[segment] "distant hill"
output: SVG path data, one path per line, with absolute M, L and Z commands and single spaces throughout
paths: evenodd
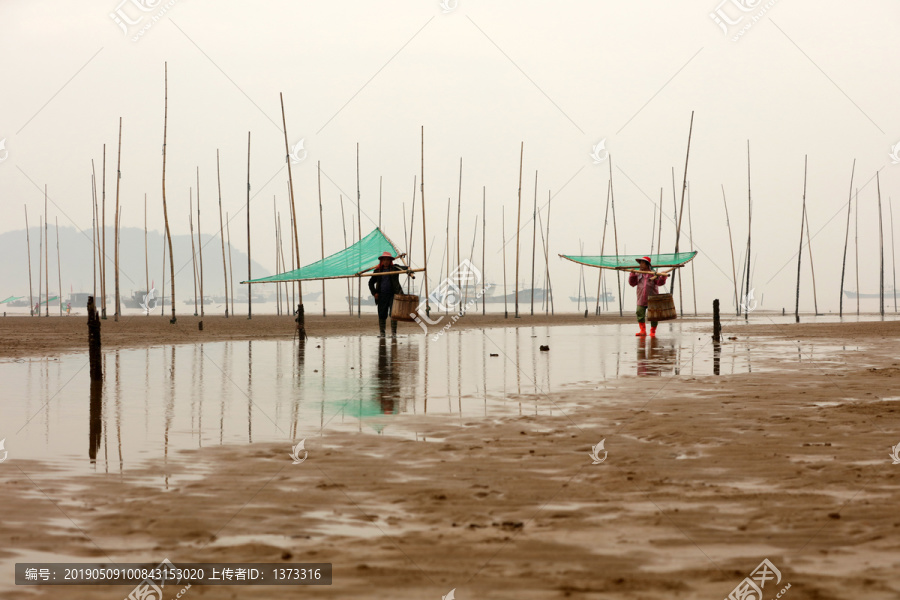
M 67 296 L 71 290 L 75 292 L 91 292 L 93 288 L 92 245 L 92 230 L 86 229 L 83 233 L 72 227 L 59 227 L 59 234 L 63 297 Z M 0 234 L 0 298 L 29 295 L 28 262 L 25 229 Z M 120 231 L 120 295 L 125 296 L 145 289 L 145 258 L 143 229 L 123 227 Z M 203 234 L 204 292 L 206 296 L 224 295 L 224 278 L 220 237 Z M 176 274 L 176 296 L 180 299 L 192 298 L 194 291 L 191 240 L 189 235 L 175 235 L 172 240 Z M 163 279 L 163 233 L 152 231 L 147 236 L 149 278 L 159 290 Z M 246 294 L 245 286 L 239 286 L 239 282 L 247 277 L 247 255 L 233 247 L 231 259 L 234 266 L 234 286 L 236 295 Z M 52 294 L 56 294 L 59 288 L 57 267 L 56 228 L 50 225 L 48 232 L 50 242 L 49 265 L 49 286 Z M 33 291 L 37 294 L 38 263 L 40 254 L 40 232 L 38 227 L 30 227 L 32 283 Z M 106 243 L 107 265 L 107 296 L 114 294 L 114 238 L 112 228 L 108 227 Z M 264 277 L 274 273 L 253 260 L 253 277 Z M 165 282 L 170 274 L 168 251 L 166 247 Z

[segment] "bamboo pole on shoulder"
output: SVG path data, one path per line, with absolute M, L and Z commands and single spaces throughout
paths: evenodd
M 681 225 L 683 217 L 685 196 L 687 188 L 687 178 L 689 157 L 692 134 L 692 127 L 694 115 L 694 111 L 692 111 L 689 130 L 689 134 L 686 153 L 685 167 L 683 177 L 683 182 L 680 206 L 678 212 L 676 231 L 675 254 L 678 254 L 679 249 L 680 233 Z M 679 286 L 679 294 L 680 312 L 683 317 L 684 313 L 683 302 L 683 286 L 681 282 L 680 271 L 677 271 Z

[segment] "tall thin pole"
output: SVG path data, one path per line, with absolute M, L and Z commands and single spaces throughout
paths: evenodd
M 105 223 L 105 197 L 106 179 L 105 175 L 106 167 L 106 149 L 104 143 L 103 148 L 102 183 L 101 208 L 101 217 L 102 221 L 101 226 L 102 233 L 101 244 L 101 267 L 100 271 L 101 277 L 101 319 L 106 320 L 106 274 L 106 239 L 107 235 Z
M 524 143 L 522 141 L 520 151 L 520 169 L 518 189 L 518 201 L 516 237 L 516 243 L 517 247 L 516 252 L 516 268 L 514 285 L 515 283 L 515 318 L 519 318 L 519 304 L 518 300 L 519 296 L 518 292 L 519 278 L 519 237 L 521 225 L 521 201 L 522 173 L 523 163 Z
M 654 205 L 654 209 L 651 227 L 651 241 L 650 252 L 651 256 L 654 252 L 655 246 L 656 222 L 657 212 L 657 207 L 658 206 Z
M 549 251 L 546 238 L 544 232 L 543 224 L 541 218 L 539 210 L 538 212 L 539 228 L 542 235 L 542 245 L 545 261 L 545 272 L 544 295 L 542 303 L 545 309 L 545 314 L 548 314 L 550 310 L 549 289 Z
M 343 235 L 344 239 L 345 249 L 348 247 L 347 236 L 347 232 L 345 220 L 345 216 L 342 199 L 342 195 L 339 195 L 342 221 Z M 352 291 L 350 279 L 346 279 L 347 287 L 348 311 L 351 316 L 352 314 Z
M 247 199 L 246 203 L 247 223 L 248 275 L 248 319 L 252 319 L 252 293 L 251 288 L 252 284 L 249 283 L 252 278 L 251 271 L 251 258 L 250 213 L 249 207 L 250 195 L 250 148 L 251 132 L 248 131 L 248 145 L 247 178 Z
M 619 253 L 618 249 L 616 216 L 614 202 L 614 191 L 612 173 L 612 164 L 611 155 L 608 155 L 609 165 L 609 183 L 610 205 L 611 205 L 614 230 L 615 253 L 617 258 L 617 265 Z M 623 316 L 623 300 L 621 292 L 621 273 L 617 268 L 616 272 L 617 278 L 617 294 L 619 297 L 619 308 L 620 316 Z M 548 224 L 549 222 L 549 214 L 548 216 Z
M 506 260 L 506 250 L 505 227 L 505 205 L 502 208 L 502 238 L 503 246 L 502 244 L 503 260 L 503 283 L 504 289 L 503 293 L 504 301 L 504 318 L 508 318 L 507 293 Z
M 551 314 L 555 314 L 553 303 L 552 281 L 550 277 L 549 268 L 549 263 L 548 261 L 547 272 L 547 276 L 549 293 L 551 312 Z M 548 190 L 548 202 L 547 209 L 548 207 L 547 220 L 548 218 L 547 227 L 547 246 L 549 250 L 550 217 L 551 202 L 552 198 L 550 190 Z
M 219 157 L 219 151 L 217 148 L 217 176 L 218 198 L 218 202 L 220 222 L 220 239 L 222 247 L 223 269 L 223 279 L 225 290 L 225 315 L 227 319 L 229 315 L 228 276 L 228 270 L 226 264 L 224 229 L 222 215 L 221 188 Z
M 324 261 L 325 256 L 324 251 L 324 236 L 323 213 L 323 209 L 321 193 L 321 175 L 320 162 L 317 160 L 317 171 L 318 195 L 320 218 L 320 237 L 321 257 Z M 325 282 L 323 278 L 322 283 L 322 306 L 323 316 L 326 316 L 326 307 Z
M 424 125 L 421 128 L 421 179 L 420 183 L 422 210 L 423 250 L 424 264 L 423 281 L 425 289 L 426 316 L 430 316 L 430 304 L 428 294 L 427 261 L 428 263 L 426 229 L 425 210 L 424 175 Z
M 230 284 L 231 314 L 234 315 L 234 299 L 233 276 L 232 250 L 232 246 L 230 242 L 230 221 L 228 213 L 226 211 L 226 228 L 228 251 L 228 281 L 226 281 L 226 290 Z
M 694 316 L 698 315 L 697 309 L 696 282 L 694 264 L 692 260 L 691 265 L 692 288 L 694 309 Z M 692 253 L 694 250 L 693 237 L 692 233 L 691 204 L 690 191 L 688 186 L 688 207 L 689 227 L 690 247 Z
M 896 275 L 895 255 L 894 236 L 894 231 L 892 209 L 892 203 L 890 195 L 889 197 L 889 206 L 891 230 L 892 254 L 892 260 L 893 282 L 892 286 L 893 290 L 895 313 L 898 312 L 897 305 Z
M 451 248 L 449 244 L 449 234 L 450 218 L 451 198 L 448 196 L 447 216 L 446 231 L 445 229 L 446 250 L 445 255 L 446 253 L 447 276 L 450 277 L 451 253 Z M 445 311 L 449 311 L 449 307 L 445 304 Z
M 115 250 L 115 271 L 114 275 L 115 295 L 115 320 L 118 321 L 118 318 L 121 313 L 120 290 L 119 283 L 120 279 L 119 262 L 119 218 L 120 204 L 121 158 L 121 147 L 122 119 L 120 116 L 119 129 L 117 158 L 116 189 L 115 232 L 114 238 Z
M 49 304 L 50 300 L 49 285 L 49 246 L 48 229 L 47 206 L 47 187 L 45 183 L 45 204 L 44 227 L 45 232 L 44 235 L 45 250 L 44 254 L 45 264 L 45 284 L 47 299 L 47 303 L 45 316 L 49 318 Z
M 857 299 L 857 317 L 860 313 L 860 297 L 859 274 L 859 264 L 858 241 L 858 209 L 859 205 L 858 200 L 858 188 L 855 194 L 856 198 L 855 217 L 855 245 L 856 277 Z
M 797 279 L 796 290 L 795 313 L 795 322 L 799 323 L 799 305 L 800 289 L 801 267 L 804 229 L 804 225 L 806 213 L 806 191 L 807 169 L 807 158 L 805 155 L 804 166 L 804 182 L 802 206 L 800 230 L 800 238 L 798 254 Z
M 357 143 L 356 161 L 357 187 L 357 207 L 358 215 L 357 213 L 358 240 L 361 240 L 361 200 L 360 189 L 359 166 L 359 143 Z M 357 314 L 358 318 L 361 318 L 361 284 L 362 278 L 358 276 L 357 305 Z
M 724 185 L 721 184 L 723 196 L 723 204 L 725 208 L 726 220 L 727 227 L 729 234 L 729 239 L 731 254 L 732 269 L 733 273 L 734 294 L 734 298 L 736 310 L 736 315 L 739 316 L 740 312 L 740 305 L 738 297 L 735 260 L 734 255 L 734 249 L 732 235 L 725 194 Z
M 58 217 L 55 217 L 55 223 L 57 248 L 57 252 L 58 282 L 60 292 L 59 293 L 59 313 L 62 317 L 62 295 L 61 270 L 61 263 L 59 242 L 59 238 Z M 883 315 L 883 309 L 882 312 Z
M 676 231 L 676 236 L 675 253 L 678 254 L 679 248 L 680 232 L 684 209 L 684 204 L 687 187 L 687 179 L 689 155 L 692 133 L 692 126 L 694 114 L 692 110 L 686 154 L 685 167 L 683 177 L 683 183 L 680 207 Z M 684 312 L 683 305 L 683 287 L 681 283 L 681 278 L 679 273 L 678 277 L 679 285 L 679 296 L 680 310 L 682 317 Z
M 411 203 L 411 210 L 409 226 L 409 235 L 407 247 L 407 264 L 412 264 L 413 238 L 415 221 L 414 217 L 415 213 L 417 186 L 417 176 L 414 174 L 414 180 L 413 193 Z
M 817 293 L 814 268 L 813 257 L 811 246 L 811 239 L 809 224 L 808 211 L 805 212 L 806 235 L 808 252 L 810 264 L 812 279 L 813 294 L 814 302 L 814 314 L 818 315 L 817 300 Z
M 150 291 L 149 284 L 149 264 L 147 232 L 147 195 L 145 192 L 144 197 L 144 224 L 145 258 L 145 293 L 149 295 Z M 145 302 L 149 302 L 148 298 Z
M 199 173 L 199 167 L 197 167 L 196 174 L 197 187 L 198 191 L 197 206 L 197 238 L 199 257 L 199 279 L 200 301 L 200 313 L 201 319 L 204 315 L 204 298 L 203 271 L 202 248 L 203 246 L 200 219 L 200 196 Z
M 91 162 L 92 168 L 92 215 L 93 229 L 92 236 L 93 252 L 92 256 L 93 262 L 93 294 L 96 301 L 99 297 L 97 294 L 97 268 L 99 244 L 99 233 L 98 231 L 99 219 L 95 170 L 94 162 L 92 158 Z
M 851 209 L 853 188 L 853 180 L 855 172 L 855 165 L 856 159 L 854 159 L 851 175 L 850 189 L 848 195 L 848 206 L 847 221 L 845 235 L 845 243 L 842 262 L 841 283 L 841 287 L 839 297 L 839 316 L 842 316 L 843 297 L 844 295 L 843 290 L 845 274 L 847 251 L 849 236 L 849 230 Z
M 601 250 L 600 254 L 603 255 L 605 244 L 605 237 L 607 228 L 611 189 L 611 179 L 608 184 L 607 199 L 603 225 L 603 233 L 601 239 Z M 599 269 L 598 277 L 597 300 L 595 311 L 596 316 L 600 314 L 600 305 L 601 291 L 604 269 Z M 548 225 L 549 223 L 549 205 L 548 207 Z
M 482 227 L 482 281 L 486 283 L 486 278 L 485 274 L 486 268 L 486 191 L 486 186 L 483 186 L 483 204 Z M 481 300 L 482 314 L 486 315 L 486 305 L 484 295 L 482 295 Z
M 39 285 L 38 294 L 38 299 L 37 308 L 33 313 L 40 318 L 40 312 L 41 310 L 40 305 L 41 301 L 43 280 L 42 276 L 43 264 L 43 218 L 39 212 L 39 254 L 38 267 L 39 265 L 38 280 Z
M 746 260 L 746 287 L 748 298 L 751 293 L 750 283 L 751 243 L 752 208 L 751 184 L 750 165 L 750 143 L 748 139 L 747 144 L 748 168 L 748 235 Z M 747 310 L 744 311 L 745 320 L 748 319 L 749 315 Z
M 883 238 L 883 228 L 882 211 L 880 191 L 880 179 L 879 172 L 876 170 L 876 178 L 878 198 L 879 230 L 880 264 L 880 289 L 879 293 L 880 303 L 880 313 L 883 318 L 884 316 L 884 261 Z
M 459 186 L 458 187 L 458 202 L 457 225 L 457 238 L 456 242 L 457 258 L 457 267 L 458 269 L 461 263 L 460 255 L 460 238 L 461 216 L 461 189 L 462 183 L 463 161 L 462 156 L 460 160 Z
M 535 178 L 535 189 L 532 220 L 533 222 L 533 238 L 532 257 L 531 280 L 531 300 L 530 313 L 533 317 L 534 311 L 534 289 L 535 261 L 537 221 L 537 210 L 536 206 L 538 186 L 538 172 L 536 169 Z M 586 290 L 585 288 L 585 297 L 587 297 Z
M 275 195 L 273 193 L 273 223 L 275 246 L 275 273 L 279 273 L 280 256 L 279 251 L 280 245 L 277 208 L 277 200 Z M 280 284 L 276 283 L 276 315 L 281 315 L 281 288 Z
M 378 228 L 381 229 L 382 204 L 382 181 L 383 177 L 379 175 L 379 201 L 378 224 Z
M 167 63 L 165 63 L 165 99 L 164 122 L 163 156 L 162 179 L 162 194 L 164 217 L 166 232 L 166 237 L 168 242 L 171 285 L 171 293 L 170 298 L 172 309 L 172 316 L 170 321 L 171 325 L 176 323 L 176 313 L 175 278 L 172 236 L 167 216 L 166 194 L 165 187 L 166 149 L 167 125 Z
M 163 257 L 162 266 L 161 289 L 162 291 L 160 305 L 161 312 L 161 316 L 165 316 L 165 283 L 166 261 L 166 236 L 164 231 L 162 247 L 162 251 Z
M 283 94 L 279 93 L 280 98 L 282 114 L 284 138 L 285 142 L 286 162 L 288 167 L 292 223 L 293 229 L 294 245 L 296 253 L 297 265 L 299 268 L 299 249 L 298 226 L 299 216 L 296 211 L 293 189 L 291 163 L 290 156 L 283 98 Z M 302 344 L 305 340 L 305 329 L 303 313 L 302 286 L 302 282 L 298 281 L 297 286 L 299 308 L 298 321 L 299 337 Z
M 189 228 L 192 250 L 192 267 L 194 291 L 194 305 L 195 307 L 194 316 L 198 316 L 197 283 L 198 276 L 196 260 L 197 253 L 193 233 L 193 222 L 192 193 L 192 189 L 189 188 Z
M 34 316 L 33 287 L 32 282 L 32 271 L 30 253 L 30 234 L 28 222 L 27 205 L 24 204 L 26 225 L 26 239 L 28 262 L 29 286 L 29 304 L 31 316 Z M 95 275 L 96 273 L 96 267 L 95 269 Z

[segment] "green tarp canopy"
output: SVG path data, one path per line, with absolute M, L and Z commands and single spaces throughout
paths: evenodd
M 635 270 L 639 268 L 637 260 L 646 256 L 650 258 L 653 267 L 680 267 L 696 257 L 697 251 L 679 253 L 644 255 L 615 255 L 593 256 L 561 255 L 561 257 L 582 265 L 611 269 L 620 269 Z
M 1 301 L 0 300 L 0 304 L 2 304 L 15 301 L 20 299 L 24 297 L 17 297 L 11 296 L 7 298 Z
M 378 265 L 379 257 L 383 252 L 389 252 L 393 256 L 397 256 L 400 250 L 377 228 L 354 244 L 347 248 L 309 265 L 287 272 L 267 277 L 241 282 L 242 283 L 258 283 L 315 280 L 337 278 L 344 278 L 360 276 Z

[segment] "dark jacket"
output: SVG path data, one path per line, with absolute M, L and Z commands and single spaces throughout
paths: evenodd
M 370 277 L 368 284 L 370 292 L 374 297 L 378 293 L 377 303 L 381 304 L 389 302 L 393 299 L 394 294 L 404 294 L 400 282 L 400 274 L 395 275 L 380 275 Z M 378 273 L 388 271 L 405 271 L 397 265 L 391 264 L 384 268 L 380 264 L 373 272 Z

